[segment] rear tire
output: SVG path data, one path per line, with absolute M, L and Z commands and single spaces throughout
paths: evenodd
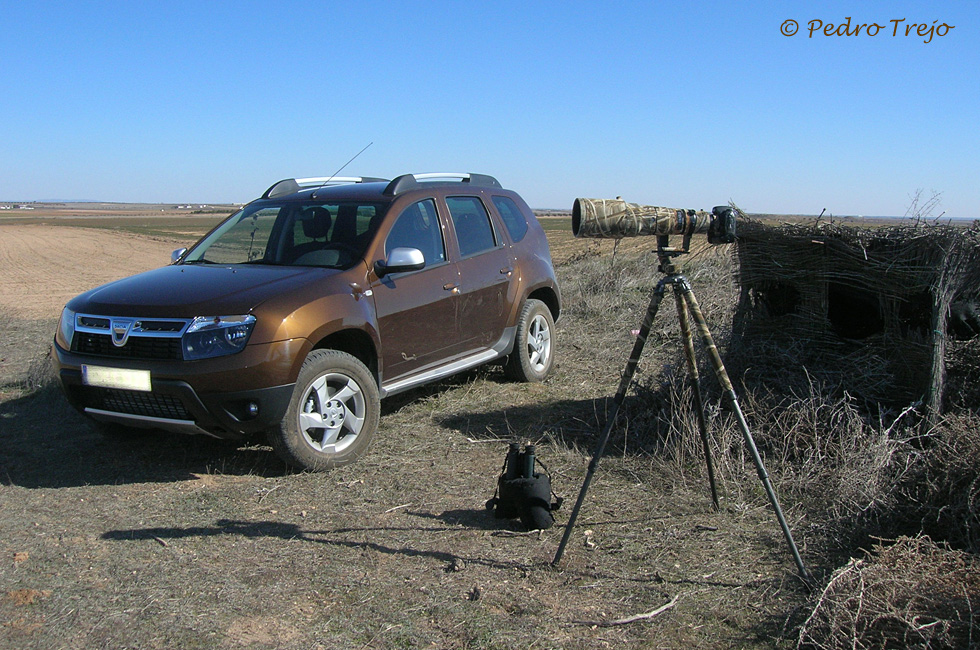
M 536 299 L 528 299 L 523 306 L 517 325 L 517 337 L 514 348 L 505 365 L 505 375 L 511 379 L 524 382 L 541 382 L 551 373 L 554 360 L 554 321 L 549 308 L 542 302 Z
M 279 426 L 270 432 L 270 442 L 278 455 L 288 464 L 303 470 L 320 471 L 351 464 L 365 454 L 378 427 L 380 411 L 380 399 L 376 382 L 364 364 L 352 355 L 336 350 L 313 350 L 303 363 L 286 412 Z

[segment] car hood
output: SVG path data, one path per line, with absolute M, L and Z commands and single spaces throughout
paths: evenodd
M 149 271 L 100 286 L 80 295 L 69 302 L 68 307 L 77 312 L 117 316 L 156 317 L 191 317 L 211 315 L 232 315 L 249 313 L 267 299 L 292 291 L 309 283 L 322 281 L 337 274 L 338 270 L 321 268 L 248 265 L 173 265 Z

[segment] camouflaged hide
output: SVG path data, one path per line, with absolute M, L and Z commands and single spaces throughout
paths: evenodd
M 965 296 L 975 300 L 980 293 L 980 229 L 937 224 L 861 227 L 826 222 L 769 224 L 749 219 L 739 221 L 737 280 L 741 294 L 733 323 L 730 367 L 743 368 L 743 381 L 765 384 L 768 391 L 806 392 L 808 382 L 837 387 L 859 403 L 886 405 L 900 410 L 920 399 L 933 413 L 965 408 L 980 411 L 980 338 L 957 340 L 948 333 L 947 321 L 951 303 Z

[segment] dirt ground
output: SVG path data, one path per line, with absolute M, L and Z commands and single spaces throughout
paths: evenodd
M 14 318 L 27 320 L 57 318 L 66 301 L 83 291 L 113 280 L 169 264 L 171 251 L 184 245 L 178 240 L 166 240 L 82 227 L 39 225 L 2 225 L 0 232 L 0 312 Z
M 79 293 L 111 281 L 168 264 L 172 250 L 188 245 L 186 239 L 150 237 L 95 228 L 63 225 L 19 224 L 3 224 L 0 228 L 0 318 L 5 319 L 0 331 L 0 395 L 4 394 L 2 384 L 20 380 L 30 374 L 32 364 L 49 346 L 54 333 L 54 324 L 66 302 Z
M 263 443 L 237 444 L 179 435 L 141 435 L 120 439 L 104 438 L 68 407 L 56 388 L 24 389 L 21 377 L 48 345 L 64 300 L 99 283 L 166 263 L 179 242 L 74 227 L 0 226 L 0 340 L 13 342 L 1 352 L 0 381 L 0 648 L 666 648 L 789 647 L 786 632 L 805 596 L 774 520 L 749 465 L 719 467 L 723 508 L 713 512 L 698 458 L 666 460 L 616 445 L 600 466 L 561 567 L 549 566 L 586 470 L 594 440 L 649 295 L 650 282 L 640 279 L 602 331 L 566 298 L 567 313 L 558 324 L 559 361 L 554 376 L 541 386 L 508 383 L 497 368 L 486 368 L 385 401 L 379 433 L 368 456 L 350 467 L 324 474 L 292 473 Z M 549 531 L 527 534 L 517 522 L 496 520 L 485 510 L 509 440 L 534 441 L 553 475 L 553 488 L 567 500 Z M 627 623 L 616 621 L 666 606 L 662 613 Z M 560 277 L 578 272 L 571 260 L 559 268 Z M 792 526 L 802 526 L 791 504 L 785 504 Z M 653 349 L 645 366 L 651 373 L 660 360 Z

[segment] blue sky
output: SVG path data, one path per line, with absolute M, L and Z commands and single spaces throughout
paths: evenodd
M 940 210 L 953 217 L 980 217 L 980 68 L 980 2 L 551 2 L 248 2 L 15 2 L 0 0 L 3 27 L 0 43 L 0 201 L 75 199 L 129 202 L 245 202 L 280 178 L 330 174 L 370 142 L 369 147 L 343 174 L 392 176 L 419 171 L 470 171 L 493 174 L 537 208 L 570 208 L 575 197 L 622 197 L 632 202 L 702 209 L 732 200 L 749 212 L 903 215 L 915 191 L 942 192 Z M 875 36 L 807 36 L 810 20 L 839 25 L 850 15 L 852 24 L 883 24 Z M 903 34 L 911 23 L 955 27 L 931 38 Z M 794 37 L 780 33 L 788 18 L 800 24 Z

